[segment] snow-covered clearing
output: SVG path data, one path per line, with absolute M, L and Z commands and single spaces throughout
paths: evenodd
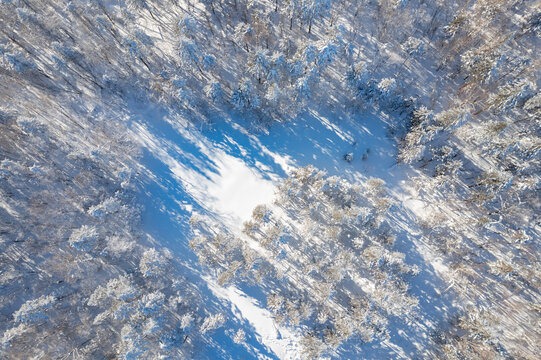
M 354 182 L 376 176 L 384 179 L 390 189 L 399 188 L 404 175 L 394 162 L 396 143 L 387 133 L 384 115 L 381 119 L 374 113 L 351 119 L 334 120 L 332 112 L 324 115 L 305 114 L 291 123 L 273 125 L 269 133 L 256 133 L 245 130 L 241 119 L 223 120 L 212 130 L 199 129 L 184 123 L 176 117 L 154 108 L 138 110 L 132 120 L 131 130 L 135 139 L 142 145 L 145 154 L 141 165 L 147 175 L 147 180 L 141 184 L 145 205 L 143 216 L 146 230 L 158 240 L 168 245 L 173 252 L 179 251 L 186 257 L 187 230 L 178 224 L 181 218 L 184 222 L 194 213 L 202 213 L 218 219 L 234 233 L 239 233 L 243 222 L 249 218 L 254 207 L 259 204 L 269 204 L 273 201 L 274 187 L 290 168 L 311 164 L 333 175 L 339 175 Z M 295 359 L 301 356 L 296 331 L 277 325 L 256 294 L 234 287 L 220 288 L 210 276 L 202 275 L 206 285 L 214 295 L 229 302 L 236 311 L 231 312 L 241 321 L 247 321 L 252 327 L 257 339 L 280 359 Z M 423 312 L 434 312 L 445 305 L 441 297 L 437 278 L 429 266 L 435 259 L 413 247 L 417 243 L 415 226 L 403 212 L 420 205 L 418 200 L 395 198 L 400 202 L 404 199 L 404 206 L 394 207 L 403 220 L 404 233 L 401 237 L 408 263 L 419 265 L 423 270 L 415 283 L 414 293 L 421 295 Z M 404 337 L 405 331 L 399 329 L 404 326 L 415 328 L 420 324 L 397 324 L 392 338 L 377 346 L 352 347 L 348 350 L 368 358 L 386 357 L 406 358 L 415 353 L 418 343 L 427 340 Z M 354 158 L 348 163 L 343 156 L 350 152 Z M 426 318 L 423 325 L 429 328 L 435 325 Z

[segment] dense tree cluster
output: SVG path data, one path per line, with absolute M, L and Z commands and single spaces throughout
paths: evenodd
M 178 265 L 165 250 L 159 250 L 140 230 L 139 209 L 135 201 L 134 185 L 129 164 L 133 160 L 126 155 L 137 151 L 133 144 L 115 139 L 120 122 L 109 127 L 93 129 L 87 124 L 86 145 L 78 146 L 50 132 L 40 122 L 41 118 L 29 119 L 4 111 L 0 125 L 0 140 L 3 158 L 0 164 L 0 191 L 1 201 L 0 224 L 1 304 L 0 308 L 1 356 L 10 358 L 51 357 L 70 355 L 86 357 L 119 357 L 126 358 L 169 356 L 176 357 L 189 355 L 200 334 L 215 328 L 224 322 L 213 321 L 210 313 L 208 319 L 198 304 L 201 300 L 198 290 L 184 280 L 178 271 Z M 165 273 L 179 275 L 165 277 Z
M 395 236 L 386 215 L 393 202 L 386 195 L 383 180 L 372 178 L 362 185 L 353 185 L 337 177 L 328 177 L 321 171 L 311 166 L 294 170 L 280 186 L 275 203 L 269 206 L 261 205 L 255 208 L 251 219 L 245 222 L 242 237 L 223 232 L 218 232 L 202 218 L 193 218 L 195 236 L 190 245 L 198 254 L 201 262 L 218 271 L 218 283 L 222 285 L 235 281 L 258 287 L 266 294 L 267 304 L 278 322 L 303 329 L 305 357 L 316 357 L 352 338 L 365 342 L 386 340 L 389 318 L 400 318 L 406 321 L 415 311 L 418 300 L 408 293 L 408 280 L 419 271 L 405 262 L 405 255 L 393 249 Z
M 473 304 L 441 327 L 447 330 L 434 337 L 445 358 L 511 358 L 524 356 L 534 359 L 540 334 L 535 328 L 540 314 L 536 304 L 541 300 L 539 284 L 541 274 L 535 265 L 540 262 L 539 234 L 539 204 L 541 160 L 540 148 L 541 124 L 539 120 L 538 87 L 539 72 L 532 65 L 531 45 L 540 43 L 531 30 L 534 26 L 531 21 L 514 22 L 507 18 L 506 11 L 527 14 L 529 9 L 509 1 L 478 1 L 470 8 L 464 8 L 445 28 L 448 37 L 442 44 L 443 49 L 451 54 L 460 54 L 457 64 L 449 57 L 445 57 L 440 69 L 454 69 L 451 75 L 460 86 L 449 84 L 450 103 L 439 102 L 430 109 L 420 105 L 411 115 L 411 126 L 401 145 L 399 159 L 422 169 L 414 180 L 417 195 L 430 204 L 430 214 L 420 216 L 419 222 L 425 228 L 424 236 L 454 272 L 446 276 L 462 302 Z

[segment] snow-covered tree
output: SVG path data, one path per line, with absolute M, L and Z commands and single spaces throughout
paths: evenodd
M 201 63 L 202 59 L 201 50 L 198 44 L 194 41 L 190 39 L 186 38 L 182 38 L 179 43 L 179 55 L 183 65 L 189 68 L 195 67 L 202 75 Z
M 208 97 L 216 104 L 221 104 L 224 99 L 225 95 L 221 85 L 218 81 L 213 81 L 208 84 L 204 89 L 207 96 Z
M 11 68 L 17 72 L 25 72 L 36 68 L 36 65 L 32 61 L 28 59 L 19 52 L 14 53 L 8 53 L 3 56 L 5 60 L 11 67 Z
M 249 79 L 245 78 L 240 81 L 238 86 L 232 93 L 231 98 L 231 102 L 234 107 L 239 110 L 244 110 L 257 108 L 260 104 L 260 100 L 253 86 L 252 82 Z
M 301 16 L 304 22 L 308 24 L 308 33 L 311 33 L 313 22 L 317 20 L 321 17 L 327 16 L 331 8 L 331 0 L 303 0 L 300 6 L 300 10 Z
M 205 55 L 203 58 L 202 62 L 204 70 L 207 71 L 212 70 L 216 65 L 216 60 L 215 56 L 211 55 Z
M 239 329 L 235 334 L 233 338 L 233 341 L 237 344 L 241 344 L 245 342 L 246 340 L 246 335 L 244 330 L 243 329 Z
M 216 314 L 207 316 L 203 322 L 200 328 L 201 333 L 204 334 L 210 331 L 214 330 L 223 326 L 225 322 L 225 318 L 222 313 L 218 313 Z
M 522 82 L 507 84 L 502 85 L 497 91 L 497 92 L 490 95 L 488 101 L 490 109 L 494 109 L 500 112 L 504 112 L 509 110 L 516 106 L 518 102 L 527 97 L 531 92 L 531 88 L 530 84 Z
M 330 65 L 334 62 L 337 55 L 337 49 L 335 45 L 329 42 L 323 46 L 319 49 L 318 48 L 317 59 L 317 63 L 320 70 L 321 71 L 325 70 L 326 67 Z
M 2 346 L 6 347 L 10 345 L 12 341 L 18 338 L 24 334 L 28 328 L 29 327 L 25 324 L 23 323 L 16 326 L 5 331 L 0 342 Z
M 258 83 L 261 83 L 263 79 L 266 79 L 271 67 L 271 64 L 264 50 L 260 49 L 249 55 L 250 59 L 248 65 L 248 72 L 255 77 L 258 81 Z
M 384 78 L 378 82 L 377 87 L 381 97 L 384 99 L 388 99 L 396 88 L 396 80 L 393 78 Z
M 179 19 L 178 24 L 178 28 L 181 35 L 188 38 L 193 39 L 195 39 L 200 31 L 198 27 L 197 21 L 191 16 L 184 16 Z
M 137 293 L 137 289 L 129 278 L 125 276 L 121 276 L 111 280 L 104 286 L 99 286 L 88 299 L 87 304 L 91 306 L 101 306 L 112 300 L 125 301 L 129 301 L 136 297 Z
M 409 37 L 406 42 L 402 45 L 403 50 L 410 56 L 414 56 L 421 55 L 424 51 L 424 45 L 423 41 L 417 38 L 413 37 Z
M 309 99 L 311 94 L 310 87 L 310 82 L 309 77 L 305 77 L 301 78 L 296 81 L 295 88 L 297 96 L 297 101 L 302 102 Z
M 234 34 L 234 38 L 236 42 L 248 52 L 250 52 L 249 44 L 250 44 L 254 35 L 254 32 L 252 28 L 248 25 L 244 23 L 240 23 L 235 27 Z
M 148 277 L 152 277 L 160 275 L 162 273 L 166 260 L 163 255 L 159 253 L 156 249 L 150 248 L 144 252 L 140 260 L 139 265 L 139 269 L 143 276 Z
M 97 228 L 93 226 L 84 225 L 81 227 L 73 231 L 69 239 L 69 243 L 74 247 L 79 250 L 85 251 L 89 251 L 94 249 L 99 239 L 99 233 Z
M 46 296 L 45 295 L 33 300 L 29 300 L 22 305 L 13 315 L 15 322 L 28 323 L 33 323 L 48 320 L 47 311 L 52 307 L 56 300 L 56 298 L 52 295 Z
M 118 199 L 114 197 L 110 197 L 105 200 L 101 203 L 96 205 L 89 208 L 88 213 L 97 218 L 102 219 L 107 215 L 115 213 L 120 211 L 122 205 Z
M 538 92 L 537 94 L 528 99 L 525 103 L 524 107 L 525 109 L 530 111 L 541 108 L 541 92 Z

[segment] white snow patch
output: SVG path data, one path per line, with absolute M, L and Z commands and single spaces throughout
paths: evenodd
M 239 159 L 222 153 L 217 162 L 218 173 L 213 172 L 208 174 L 211 180 L 207 185 L 208 196 L 212 199 L 212 207 L 219 213 L 236 216 L 239 219 L 247 219 L 251 217 L 252 210 L 258 205 L 272 202 L 274 194 L 274 185 L 269 181 L 262 178 L 261 174 L 249 167 L 246 163 Z
M 250 166 L 240 159 L 230 155 L 218 148 L 211 149 L 209 144 L 197 143 L 204 149 L 204 153 L 212 157 L 212 165 L 202 168 L 194 169 L 194 165 L 190 166 L 177 159 L 181 157 L 181 150 L 168 146 L 152 134 L 143 125 L 136 125 L 134 129 L 134 137 L 139 143 L 150 151 L 155 157 L 169 168 L 174 177 L 199 204 L 210 211 L 222 217 L 225 223 L 233 230 L 240 230 L 243 220 L 249 218 L 254 207 L 260 204 L 270 203 L 274 196 L 274 186 L 271 180 L 266 180 L 260 172 Z
M 405 200 L 404 199 L 403 205 L 408 209 L 413 212 L 416 216 L 421 217 L 427 215 L 428 209 L 426 204 L 422 201 L 417 199 L 410 198 Z

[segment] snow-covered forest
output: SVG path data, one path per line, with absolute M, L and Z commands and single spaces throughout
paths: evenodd
M 0 0 L 0 359 L 539 359 L 541 348 L 541 2 L 533 0 Z

